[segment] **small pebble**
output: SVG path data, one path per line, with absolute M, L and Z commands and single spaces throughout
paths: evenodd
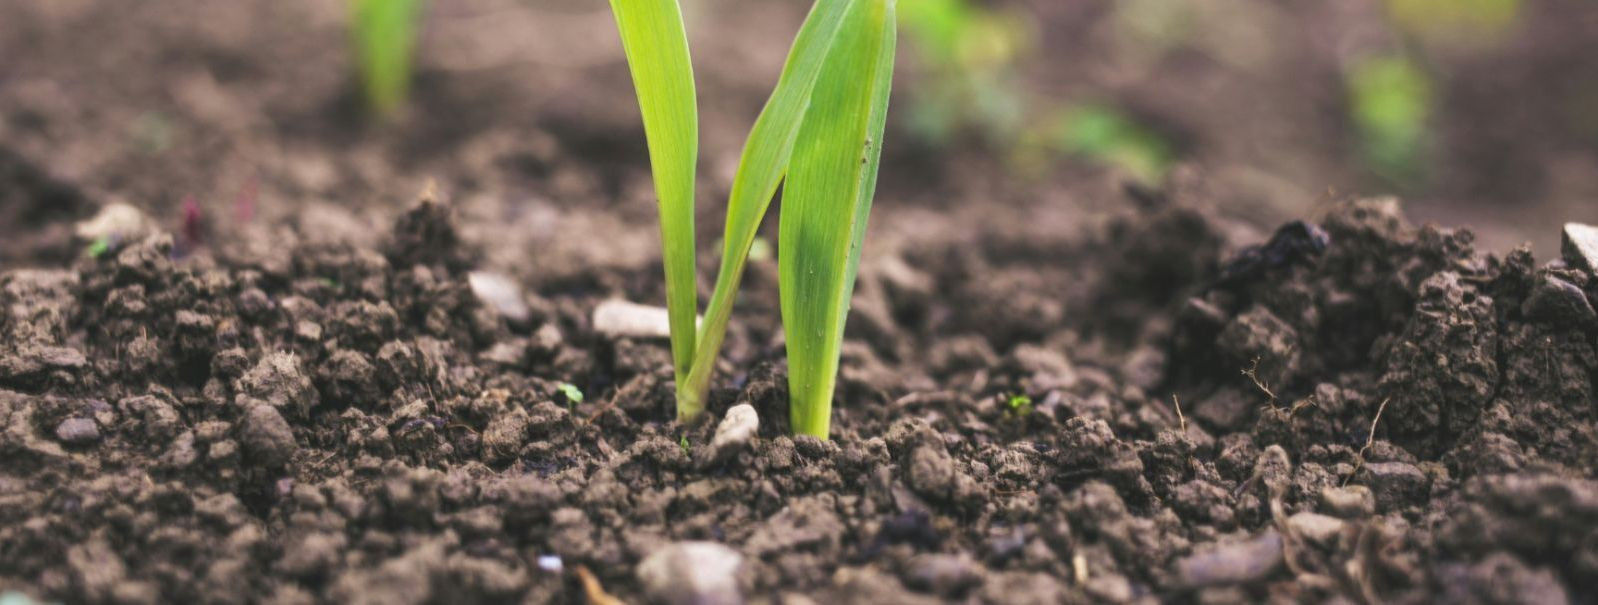
M 1551 276 L 1546 276 L 1537 284 L 1521 306 L 1522 313 L 1528 318 L 1556 325 L 1590 328 L 1598 324 L 1598 316 L 1582 289 L 1567 281 Z
M 63 420 L 55 429 L 55 434 L 61 442 L 72 445 L 91 443 L 99 440 L 100 436 L 97 425 L 92 419 L 75 417 Z
M 1563 258 L 1572 265 L 1592 272 L 1598 265 L 1598 228 L 1580 223 L 1567 223 L 1563 230 L 1562 253 Z
M 904 575 L 904 581 L 910 587 L 948 597 L 953 597 L 979 583 L 981 579 L 975 561 L 966 554 L 928 553 L 919 555 L 911 559 Z
M 1318 544 L 1325 545 L 1331 544 L 1336 537 L 1346 526 L 1346 522 L 1335 517 L 1311 512 L 1300 512 L 1289 517 L 1286 523 L 1288 528 L 1295 534 Z
M 1374 496 L 1370 489 L 1362 485 L 1351 485 L 1342 487 L 1330 486 L 1323 488 L 1321 492 L 1321 505 L 1325 513 L 1346 519 L 1358 518 L 1368 516 L 1375 512 L 1375 503 Z
M 592 316 L 592 325 L 594 330 L 604 335 L 614 338 L 628 337 L 637 338 L 670 338 L 670 325 L 668 311 L 665 307 L 648 306 L 617 299 L 609 299 L 596 306 Z
M 117 239 L 128 241 L 140 238 L 153 231 L 153 224 L 138 208 L 123 202 L 113 202 L 102 207 L 94 217 L 76 224 L 75 229 L 76 235 L 83 240 L 92 241 L 103 239 Z
M 710 444 L 708 462 L 713 463 L 725 461 L 745 447 L 757 433 L 759 424 L 758 414 L 751 404 L 745 403 L 731 407 L 718 425 Z
M 530 315 L 530 310 L 523 297 L 522 289 L 514 280 L 500 273 L 481 271 L 475 271 L 468 274 L 468 284 L 479 301 L 498 312 L 503 317 L 512 321 L 526 321 Z
M 652 602 L 665 603 L 669 605 L 734 605 L 744 603 L 736 577 L 743 558 L 741 554 L 719 543 L 699 541 L 673 543 L 655 550 L 638 565 L 637 574 Z
M 1245 583 L 1261 579 L 1275 571 L 1283 562 L 1283 545 L 1281 536 L 1273 529 L 1247 541 L 1215 545 L 1205 548 L 1177 562 L 1177 573 L 1182 585 L 1192 588 Z
M 557 555 L 542 555 L 537 558 L 537 566 L 542 570 L 546 572 L 559 574 L 564 570 L 564 566 L 562 558 Z

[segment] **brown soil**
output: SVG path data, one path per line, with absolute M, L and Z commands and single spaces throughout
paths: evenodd
M 595 602 L 595 586 L 627 602 L 891 603 L 1228 602 L 1583 602 L 1598 590 L 1597 280 L 1584 259 L 1479 250 L 1470 231 L 1410 224 L 1392 199 L 1343 201 L 1280 231 L 1243 221 L 1222 170 L 1186 170 L 1160 195 L 1122 196 L 1113 178 L 1072 166 L 1037 182 L 1008 182 L 982 157 L 939 158 L 892 145 L 845 346 L 832 441 L 789 437 L 774 262 L 751 265 L 703 426 L 673 425 L 669 350 L 662 340 L 611 338 L 594 331 L 591 312 L 602 300 L 662 301 L 648 177 L 623 67 L 610 60 L 554 67 L 496 63 L 464 34 L 500 23 L 578 39 L 611 26 L 578 3 L 557 2 L 532 14 L 508 0 L 439 4 L 415 109 L 395 126 L 359 125 L 341 66 L 319 67 L 309 57 L 338 56 L 340 3 L 296 2 L 212 6 L 154 0 L 124 7 L 54 0 L 0 8 L 0 425 L 0 589 L 68 603 L 253 602 L 286 603 Z M 781 51 L 737 57 L 701 76 L 725 115 L 750 116 L 761 99 L 748 74 L 773 72 Z M 133 200 L 155 226 L 87 256 L 72 227 L 116 200 Z M 743 118 L 707 123 L 707 189 L 722 191 Z M 717 418 L 741 402 L 759 411 L 759 435 L 731 450 L 712 447 Z M 508 277 L 525 312 L 477 297 L 469 276 L 476 270 Z M 780 39 L 795 15 L 732 5 L 714 18 L 753 23 L 752 13 L 784 17 L 740 35 Z M 86 35 L 114 51 L 71 61 Z M 728 554 L 681 542 L 724 543 L 742 564 L 721 570 Z M 713 266 L 713 227 L 704 227 L 703 274 Z M 406 201 L 432 177 L 444 193 Z M 720 212 L 707 202 L 701 225 L 719 226 Z M 658 553 L 697 557 L 662 568 Z

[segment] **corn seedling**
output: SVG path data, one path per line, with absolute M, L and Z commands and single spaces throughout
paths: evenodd
M 421 7 L 421 0 L 350 0 L 352 22 L 351 29 L 354 51 L 362 93 L 371 111 L 380 116 L 393 115 L 405 102 L 409 92 L 413 48 L 415 43 L 416 27 Z
M 1426 128 L 1432 105 L 1430 80 L 1420 66 L 1403 55 L 1395 54 L 1364 59 L 1354 64 L 1347 78 L 1348 95 L 1353 121 L 1360 138 L 1366 163 L 1378 174 L 1401 184 L 1411 183 L 1421 177 L 1426 143 Z
M 679 421 L 699 416 L 741 278 L 759 227 L 779 184 L 785 183 L 779 262 L 783 318 L 788 337 L 793 427 L 798 432 L 826 437 L 842 332 L 875 183 L 892 67 L 895 37 L 894 0 L 817 0 L 797 34 L 776 86 L 748 135 L 729 195 L 721 263 L 702 325 L 695 331 L 693 194 L 698 141 L 695 89 L 686 32 L 677 0 L 611 0 L 641 110 L 660 213 Z

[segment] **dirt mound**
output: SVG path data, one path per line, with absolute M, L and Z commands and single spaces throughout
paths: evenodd
M 746 402 L 762 412 L 755 439 L 713 441 L 714 422 L 690 429 L 668 424 L 671 374 L 665 342 L 604 338 L 590 324 L 599 295 L 579 289 L 487 296 L 469 273 L 480 254 L 458 236 L 448 204 L 427 200 L 402 216 L 389 237 L 319 238 L 256 232 L 207 254 L 175 259 L 169 234 L 123 243 L 69 267 L 0 274 L 0 500 L 0 585 L 62 602 L 579 602 L 597 586 L 628 601 L 721 602 L 741 595 L 757 602 L 999 602 L 1198 600 L 1557 602 L 1598 589 L 1598 437 L 1594 433 L 1594 275 L 1562 259 L 1538 266 L 1524 249 L 1500 257 L 1475 251 L 1468 231 L 1406 225 L 1394 201 L 1357 201 L 1229 253 L 1236 229 L 1214 223 L 1201 207 L 1157 206 L 1055 238 L 985 244 L 921 241 L 867 261 L 845 351 L 834 441 L 783 435 L 785 385 L 771 293 L 753 294 L 734 330 L 712 415 Z

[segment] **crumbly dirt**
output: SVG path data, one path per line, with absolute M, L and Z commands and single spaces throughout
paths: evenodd
M 8 463 L 1 475 L 0 586 L 62 602 L 579 602 L 586 598 L 573 570 L 586 567 L 610 595 L 643 603 L 639 561 L 678 540 L 718 541 L 742 556 L 734 588 L 752 602 L 1108 602 L 1192 600 L 1555 602 L 1598 591 L 1598 438 L 1594 428 L 1594 276 L 1559 259 L 1539 264 L 1523 249 L 1500 256 L 1476 251 L 1469 231 L 1407 225 L 1392 199 L 1342 203 L 1318 221 L 1329 241 L 1323 251 L 1273 257 L 1241 279 L 1217 280 L 1232 227 L 1212 223 L 1199 203 L 1178 199 L 1057 237 L 978 247 L 926 241 L 882 254 L 866 265 L 844 358 L 833 440 L 785 435 L 785 387 L 769 294 L 755 294 L 735 332 L 709 412 L 748 402 L 761 412 L 760 435 L 730 455 L 709 456 L 712 427 L 671 424 L 669 352 L 664 341 L 605 338 L 592 330 L 589 312 L 603 297 L 579 290 L 527 291 L 525 316 L 512 318 L 475 297 L 467 275 L 481 251 L 461 242 L 452 203 L 425 197 L 367 246 L 298 241 L 264 255 L 245 243 L 179 259 L 167 232 L 119 244 L 97 257 L 0 275 L 0 449 Z M 586 397 L 571 402 L 560 384 L 578 385 Z M 1010 407 L 1009 395 L 1028 395 L 1030 406 Z
M 1369 6 L 1338 17 L 1340 34 L 1276 56 L 1262 73 L 1184 49 L 1135 80 L 1102 65 L 1108 4 L 1015 0 L 1045 18 L 1042 57 L 1071 71 L 1029 81 L 1098 87 L 1178 133 L 1194 159 L 1162 190 L 1125 196 L 1116 177 L 1067 164 L 1027 180 L 979 149 L 942 155 L 892 136 L 845 343 L 832 441 L 789 437 L 775 262 L 751 262 L 713 386 L 708 423 L 673 424 L 670 353 L 663 339 L 607 337 L 593 326 L 593 309 L 605 300 L 663 301 L 647 159 L 608 14 L 594 2 L 486 0 L 433 3 L 411 110 L 389 125 L 362 121 L 343 59 L 343 2 L 31 1 L 0 6 L 0 521 L 0 592 L 65 603 L 605 603 L 600 591 L 628 603 L 1055 603 L 1104 602 L 1553 603 L 1590 601 L 1598 589 L 1598 280 L 1591 261 L 1499 246 L 1524 231 L 1478 220 L 1490 247 L 1464 229 L 1411 225 L 1394 199 L 1351 199 L 1310 209 L 1328 182 L 1358 184 L 1338 119 L 1340 36 L 1367 31 Z M 1479 195 L 1478 178 L 1551 208 L 1590 213 L 1591 178 L 1565 175 L 1592 153 L 1552 126 L 1559 106 L 1546 78 L 1576 88 L 1592 31 L 1548 2 L 1504 63 L 1448 59 L 1472 86 L 1438 121 L 1452 151 L 1433 196 Z M 700 274 L 713 272 L 720 208 L 738 148 L 801 12 L 791 4 L 711 0 L 693 31 L 705 108 Z M 123 201 L 144 213 L 102 243 L 76 236 L 76 225 Z M 717 421 L 744 402 L 759 413 L 758 433 L 743 445 L 712 447 Z M 1248 14 L 1324 24 L 1324 6 Z M 1259 216 L 1302 218 L 1273 234 Z M 1556 234 L 1539 230 L 1535 250 L 1558 250 Z

